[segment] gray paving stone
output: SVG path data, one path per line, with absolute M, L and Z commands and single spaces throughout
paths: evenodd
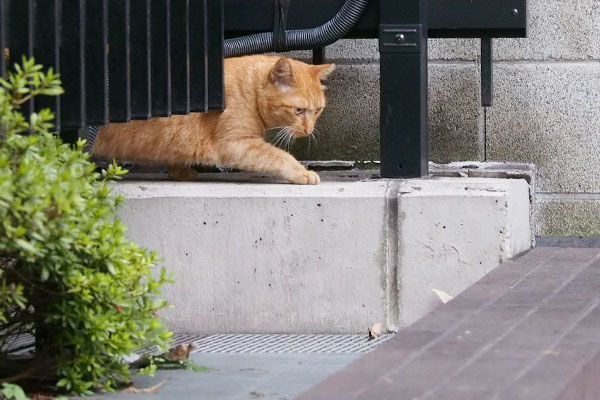
M 520 400 L 531 399 L 545 399 L 560 398 L 560 393 L 564 391 L 580 372 L 580 368 L 586 364 L 597 355 L 600 342 L 598 333 L 600 329 L 600 305 L 596 305 L 588 311 L 582 319 L 565 332 L 565 336 L 555 345 L 550 353 L 546 352 L 539 356 L 537 361 L 529 370 L 525 371 L 501 393 L 501 398 Z M 598 389 L 599 383 L 596 376 L 596 381 L 589 383 L 591 387 Z
M 92 397 L 99 400 L 129 400 L 133 398 L 141 400 L 186 400 L 199 399 L 222 400 L 284 400 L 293 398 L 332 373 L 337 371 L 356 359 L 357 355 L 325 355 L 313 354 L 309 355 L 289 354 L 203 354 L 195 353 L 190 357 L 198 363 L 212 369 L 204 373 L 176 370 L 159 370 L 154 377 L 136 376 L 133 380 L 136 388 L 147 388 L 166 380 L 165 384 L 154 393 L 139 394 L 119 393 L 109 393 Z
M 542 237 L 538 236 L 536 239 L 536 247 L 558 247 L 581 248 L 596 248 L 600 247 L 600 236 L 589 236 L 581 237 L 583 236 L 576 237 L 572 236 L 564 237 Z
M 556 199 L 545 199 L 537 201 L 535 221 L 537 234 L 543 236 L 595 236 L 600 235 L 600 200 L 583 200 L 558 198 Z
M 597 178 L 597 171 L 600 166 L 600 136 L 596 135 L 600 128 L 600 114 L 597 109 L 600 99 L 600 63 L 528 63 L 524 64 L 498 64 L 495 69 L 495 104 L 487 112 L 487 157 L 490 162 L 494 160 L 528 162 L 537 164 L 537 192 L 565 193 L 576 192 L 600 192 L 600 182 Z
M 360 64 L 358 65 L 338 65 L 328 84 L 328 106 L 317 126 L 320 132 L 317 136 L 318 146 L 311 142 L 310 149 L 306 140 L 296 142 L 292 151 L 298 158 L 306 160 L 325 160 L 330 159 L 353 160 L 379 160 L 379 66 L 372 64 Z M 478 69 L 474 64 L 432 64 L 429 69 L 430 89 L 429 109 L 430 121 L 430 155 L 432 160 L 438 162 L 481 159 L 479 132 L 482 119 L 479 103 Z
M 600 42 L 598 38 L 598 26 L 600 26 L 600 3 L 596 0 L 571 0 L 567 1 L 555 0 L 536 0 L 527 2 L 528 12 L 528 39 L 499 39 L 495 41 L 494 58 L 501 60 L 587 60 L 600 58 Z

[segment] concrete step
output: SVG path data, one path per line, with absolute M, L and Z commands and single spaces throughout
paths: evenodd
M 115 184 L 114 191 L 128 198 L 120 215 L 129 228 L 129 236 L 144 246 L 157 251 L 177 282 L 164 288 L 164 295 L 173 307 L 163 312 L 168 326 L 177 332 L 200 334 L 225 333 L 360 333 L 373 323 L 382 322 L 391 331 L 407 326 L 441 303 L 431 289 L 438 289 L 456 295 L 504 261 L 530 248 L 533 241 L 530 214 L 530 187 L 526 179 L 453 177 L 400 180 L 369 179 L 369 171 L 322 174 L 323 182 L 316 186 L 298 186 L 274 183 L 266 178 L 249 174 L 205 175 L 198 181 L 186 183 L 154 180 L 124 181 Z

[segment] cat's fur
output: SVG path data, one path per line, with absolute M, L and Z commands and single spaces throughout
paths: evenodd
M 195 113 L 127 123 L 112 123 L 100 129 L 92 150 L 95 156 L 131 161 L 143 164 L 159 164 L 168 165 L 170 175 L 176 179 L 192 179 L 196 173 L 189 167 L 197 163 L 217 165 L 277 175 L 297 184 L 316 184 L 321 180 L 315 172 L 309 171 L 288 153 L 265 141 L 265 130 L 272 128 L 284 128 L 295 137 L 304 137 L 313 133 L 315 123 L 325 105 L 324 87 L 321 82 L 333 71 L 335 65 L 310 65 L 284 57 L 264 56 L 247 56 L 226 59 L 224 69 L 225 101 L 226 107 L 223 112 Z

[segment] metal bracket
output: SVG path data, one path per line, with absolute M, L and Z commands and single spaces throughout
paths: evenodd
M 397 52 L 418 53 L 422 52 L 423 47 L 422 44 L 425 39 L 423 26 L 419 24 L 415 25 L 411 25 L 405 24 L 401 25 L 387 24 L 381 24 L 379 28 L 379 47 L 381 53 L 390 52 Z
M 482 107 L 488 107 L 492 106 L 493 98 L 493 64 L 492 41 L 491 37 L 481 38 L 481 103 Z

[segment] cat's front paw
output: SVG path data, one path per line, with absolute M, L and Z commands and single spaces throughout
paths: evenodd
M 309 184 L 314 185 L 319 183 L 320 182 L 320 178 L 318 174 L 313 171 L 305 170 L 296 175 L 290 179 L 291 182 L 297 184 L 302 184 L 304 185 Z

